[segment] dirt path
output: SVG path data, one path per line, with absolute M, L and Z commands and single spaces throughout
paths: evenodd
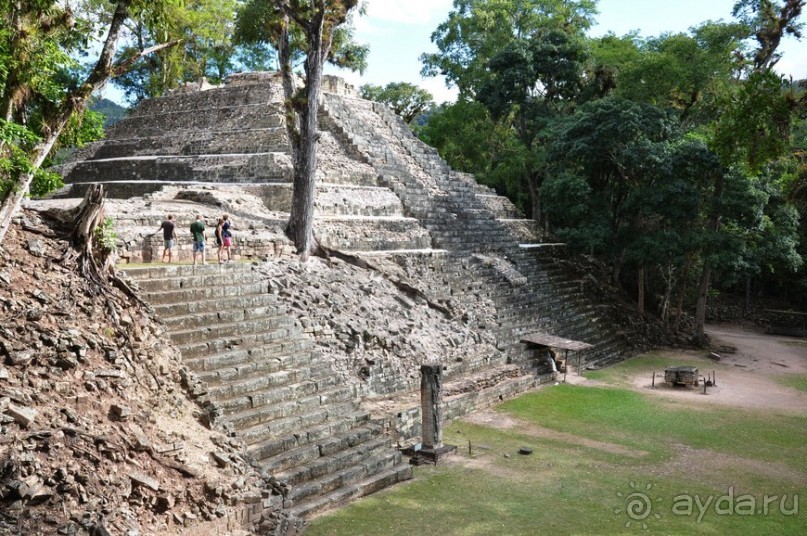
M 717 386 L 707 388 L 707 394 L 700 388 L 671 387 L 659 380 L 659 374 L 663 375 L 663 371 L 657 371 L 655 388 L 652 387 L 652 373 L 642 372 L 626 377 L 628 384 L 639 391 L 652 393 L 679 403 L 687 403 L 694 407 L 702 407 L 711 404 L 745 408 L 770 409 L 786 412 L 803 413 L 807 411 L 807 394 L 781 382 L 786 375 L 807 375 L 807 340 L 766 334 L 740 327 L 720 325 L 707 327 L 707 331 L 720 356 L 720 362 L 706 358 L 707 352 L 691 350 L 669 350 L 662 353 L 669 356 L 681 358 L 682 364 L 698 366 L 700 375 L 705 376 L 714 370 Z M 570 383 L 585 385 L 596 385 L 600 383 L 570 374 L 566 379 Z

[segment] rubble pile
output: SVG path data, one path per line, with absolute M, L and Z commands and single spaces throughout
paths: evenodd
M 258 266 L 269 281 L 271 290 L 284 299 L 301 323 L 304 331 L 314 337 L 323 353 L 331 357 L 335 370 L 347 380 L 366 377 L 367 367 L 383 365 L 393 375 L 408 379 L 410 388 L 416 388 L 420 379 L 419 367 L 421 363 L 438 360 L 443 363 L 460 362 L 472 355 L 499 355 L 494 332 L 486 327 L 493 324 L 491 319 L 496 312 L 492 303 L 480 301 L 473 311 L 459 311 L 453 302 L 441 302 L 442 307 L 436 309 L 420 296 L 401 291 L 392 281 L 408 278 L 406 274 L 392 263 L 373 259 L 379 269 L 363 269 L 337 259 L 325 260 L 314 258 L 303 264 L 297 260 L 280 258 Z
M 164 330 L 151 314 L 111 287 L 100 290 L 78 275 L 74 263 L 60 260 L 67 245 L 32 213 L 26 213 L 9 231 L 0 250 L 0 444 L 0 534 L 132 535 L 196 533 L 207 534 L 204 527 L 246 504 L 260 502 L 267 486 L 261 476 L 242 459 L 240 443 L 202 426 L 198 407 L 189 401 L 181 384 L 181 360 L 176 350 L 159 340 Z

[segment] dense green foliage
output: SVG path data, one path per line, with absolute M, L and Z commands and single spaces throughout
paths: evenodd
M 31 188 L 32 195 L 42 195 L 59 187 L 63 184 L 60 176 L 44 169 L 34 169 L 28 157 L 28 151 L 39 139 L 33 132 L 21 125 L 5 121 L 0 119 L 0 170 L 0 199 L 5 199 L 10 192 L 15 186 L 15 178 L 26 173 L 35 173 Z
M 360 95 L 366 99 L 384 103 L 390 106 L 395 113 L 399 115 L 408 123 L 412 123 L 417 117 L 434 104 L 432 94 L 412 84 L 405 82 L 396 83 L 392 82 L 383 87 L 377 85 L 367 84 L 360 87 Z
M 128 112 L 128 109 L 108 99 L 103 98 L 94 100 L 89 107 L 92 111 L 102 114 L 105 117 L 103 125 L 105 130 L 125 117 Z
M 783 35 L 800 35 L 802 1 L 740 1 L 736 5 L 732 22 L 706 22 L 688 32 L 647 38 L 609 35 L 595 39 L 584 36 L 596 12 L 596 2 L 552 0 L 503 1 L 485 0 L 455 0 L 453 9 L 431 37 L 439 52 L 423 55 L 424 75 L 442 75 L 460 90 L 458 102 L 431 110 L 419 136 L 436 147 L 448 162 L 493 187 L 577 251 L 593 255 L 609 265 L 613 279 L 636 296 L 638 308 L 672 322 L 686 312 L 695 313 L 697 339 L 701 339 L 708 289 L 753 291 L 807 287 L 803 258 L 805 251 L 805 155 L 807 127 L 802 124 L 807 99 L 799 85 L 790 83 L 770 69 L 779 59 L 778 45 Z
M 58 113 L 66 94 L 77 87 L 84 70 L 78 60 L 82 51 L 88 47 L 91 22 L 78 16 L 62 3 L 51 0 L 39 0 L 35 2 L 20 2 L 0 1 L 0 101 L 0 186 L 0 199 L 5 200 L 10 191 L 18 189 L 20 177 L 33 174 L 30 191 L 34 195 L 42 195 L 62 185 L 60 177 L 33 164 L 30 154 L 45 135 L 54 130 L 53 119 Z M 101 136 L 103 117 L 95 112 L 81 110 L 71 116 L 60 132 L 56 146 L 80 146 Z M 46 158 L 45 167 L 51 162 Z

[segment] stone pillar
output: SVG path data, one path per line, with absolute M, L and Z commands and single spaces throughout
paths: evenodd
M 439 450 L 442 446 L 442 368 L 440 364 L 434 365 L 421 365 L 421 398 L 422 420 L 422 448 L 428 450 Z

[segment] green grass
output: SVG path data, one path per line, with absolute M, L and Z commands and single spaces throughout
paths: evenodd
M 665 368 L 678 365 L 697 366 L 702 376 L 713 370 L 717 372 L 729 368 L 705 357 L 705 352 L 701 355 L 688 353 L 676 355 L 650 353 L 634 357 L 605 369 L 584 372 L 584 377 L 616 386 L 624 386 L 628 385 L 630 377 L 640 373 L 646 375 L 648 384 L 651 382 L 653 370 L 656 372 L 656 382 L 663 381 L 663 373 Z
M 800 374 L 798 375 L 794 374 L 792 375 L 782 376 L 776 377 L 776 381 L 785 386 L 790 387 L 803 392 L 807 392 L 807 374 Z
M 729 408 L 715 407 L 705 411 L 669 406 L 663 402 L 633 391 L 610 388 L 588 388 L 565 384 L 526 395 L 505 403 L 499 408 L 522 419 L 556 430 L 561 430 L 585 437 L 612 442 L 647 451 L 656 457 L 669 455 L 673 446 L 683 444 L 694 448 L 705 449 L 758 459 L 778 461 L 804 469 L 807 464 L 807 418 L 793 415 L 782 415 Z
M 781 515 L 778 500 L 769 507 L 769 514 L 744 515 L 752 498 L 760 510 L 765 495 L 787 495 L 786 509 L 793 507 L 793 494 L 807 497 L 807 421 L 805 417 L 729 409 L 691 410 L 659 401 L 641 393 L 615 388 L 592 388 L 562 385 L 530 393 L 497 408 L 524 424 L 506 431 L 459 421 L 445 428 L 444 442 L 460 446 L 452 464 L 416 469 L 416 480 L 375 495 L 312 522 L 306 535 L 408 535 L 425 531 L 438 535 L 628 534 L 803 534 L 807 512 L 805 505 L 797 515 Z M 642 493 L 652 500 L 651 515 L 642 520 L 631 520 L 626 511 L 630 494 Z M 732 515 L 719 515 L 712 503 L 699 519 L 695 494 L 702 502 L 724 496 L 722 506 L 729 506 L 728 490 L 745 502 L 736 504 Z M 729 463 L 713 467 L 715 452 L 733 456 Z M 696 456 L 683 457 L 686 452 L 711 453 L 701 465 Z M 531 446 L 535 452 L 527 457 L 516 453 L 521 446 Z M 560 433 L 543 434 L 542 429 L 555 430 Z

